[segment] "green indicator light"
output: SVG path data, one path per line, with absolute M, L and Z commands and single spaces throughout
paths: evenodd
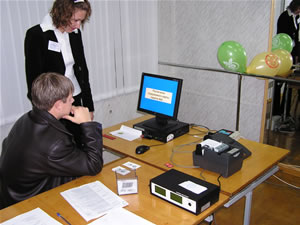
M 171 199 L 181 204 L 182 204 L 182 197 L 171 192 L 171 196 L 170 194 Z
M 155 192 L 161 195 L 166 196 L 166 190 L 155 185 Z

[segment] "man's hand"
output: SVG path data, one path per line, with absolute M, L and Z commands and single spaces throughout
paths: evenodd
M 72 121 L 74 123 L 79 124 L 92 121 L 91 118 L 90 113 L 88 109 L 89 108 L 78 106 L 72 106 L 71 113 L 74 116 L 67 115 L 62 118 Z

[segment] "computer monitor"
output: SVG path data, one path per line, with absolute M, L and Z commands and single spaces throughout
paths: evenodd
M 161 75 L 146 73 L 142 73 L 140 88 L 137 110 L 140 111 L 155 115 L 156 119 L 147 121 L 144 125 L 154 129 L 166 129 L 176 125 L 176 122 L 178 113 L 183 80 L 182 79 Z

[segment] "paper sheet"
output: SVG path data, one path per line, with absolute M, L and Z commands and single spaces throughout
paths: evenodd
M 178 185 L 194 193 L 199 194 L 207 190 L 207 188 L 201 185 L 195 183 L 191 181 L 186 181 L 181 183 Z
M 5 222 L 1 223 L 1 225 L 45 225 L 63 225 L 51 217 L 49 215 L 39 208 L 37 208 L 17 216 Z
M 90 223 L 89 225 L 112 225 L 121 224 L 140 225 L 154 225 L 151 222 L 127 210 L 122 208 L 118 208 L 111 211 L 109 213 L 102 217 Z
M 87 221 L 101 216 L 105 214 L 110 210 L 116 208 L 120 208 L 129 204 L 121 198 L 99 181 L 94 182 L 90 183 L 74 188 L 68 190 L 60 193 L 78 213 Z
M 129 141 L 136 140 L 134 139 L 140 138 L 141 134 L 142 136 L 142 131 L 122 125 L 120 129 L 109 133 L 113 135 Z

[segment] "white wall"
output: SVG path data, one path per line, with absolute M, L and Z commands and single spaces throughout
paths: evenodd
M 218 47 L 225 41 L 233 40 L 238 42 L 245 48 L 249 64 L 256 54 L 267 51 L 271 6 L 271 0 L 234 0 L 212 1 L 205 0 L 197 1 L 188 1 L 179 0 L 175 1 L 159 1 L 159 16 L 159 61 L 222 69 L 217 60 Z M 158 71 L 184 78 L 183 89 L 183 98 L 180 109 L 180 119 L 187 122 L 192 122 L 205 125 L 212 129 L 226 128 L 235 131 L 237 92 L 238 83 L 237 76 L 228 74 L 171 67 L 167 66 L 160 66 Z M 242 83 L 240 122 L 239 128 L 242 136 L 252 140 L 259 141 L 264 97 L 264 81 L 253 78 L 243 78 Z

